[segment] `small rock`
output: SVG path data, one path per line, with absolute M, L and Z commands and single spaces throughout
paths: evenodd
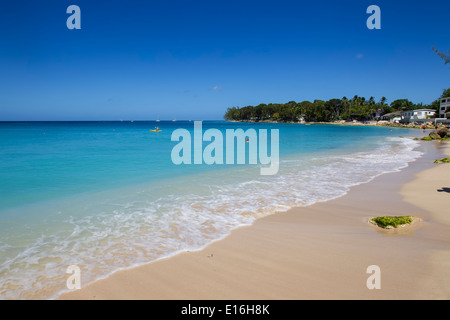
M 436 133 L 442 138 L 445 138 L 448 134 L 449 136 L 450 130 L 445 127 L 441 127 L 443 128 L 438 129 Z
M 435 139 L 441 139 L 441 137 L 438 133 L 434 132 L 431 132 L 429 135 L 430 138 Z

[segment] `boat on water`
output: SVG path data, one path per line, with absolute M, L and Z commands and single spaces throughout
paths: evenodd
M 159 127 L 155 127 L 155 129 L 149 131 L 152 132 L 161 132 L 162 131 Z

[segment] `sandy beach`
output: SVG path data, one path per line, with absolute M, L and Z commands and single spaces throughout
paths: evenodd
M 450 156 L 450 143 L 434 141 L 422 143 L 420 148 L 424 156 L 400 172 L 385 174 L 368 183 L 353 187 L 345 196 L 337 199 L 272 215 L 258 220 L 251 226 L 238 228 L 224 239 L 214 242 L 200 251 L 182 253 L 172 257 L 130 269 L 119 271 L 105 279 L 97 281 L 78 290 L 63 294 L 60 299 L 235 299 L 450 299 L 450 217 L 447 212 L 450 202 L 450 164 L 435 165 L 433 161 L 446 155 Z M 412 215 L 423 220 L 410 227 L 388 231 L 382 230 L 368 223 L 370 218 L 384 215 Z M 381 271 L 381 289 L 369 290 L 366 284 L 368 277 L 367 268 L 372 265 L 379 266 Z

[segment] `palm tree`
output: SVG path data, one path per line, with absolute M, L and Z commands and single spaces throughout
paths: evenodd
M 358 95 L 356 95 L 352 98 L 351 103 L 352 107 L 359 106 L 360 104 L 360 97 L 359 99 Z
M 365 105 L 366 104 L 366 100 L 365 97 L 360 97 L 362 98 L 359 98 L 361 102 L 360 105 Z
M 342 101 L 342 105 L 343 105 L 345 111 L 347 111 L 347 109 L 349 101 L 347 97 L 345 96 L 340 100 Z
M 432 48 L 437 54 L 439 56 L 445 61 L 445 64 L 450 63 L 450 56 L 443 53 L 439 51 L 433 46 Z M 448 52 L 450 53 L 450 49 Z

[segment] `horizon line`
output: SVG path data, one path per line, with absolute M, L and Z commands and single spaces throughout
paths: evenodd
M 191 119 L 185 120 L 187 119 L 177 120 L 163 120 L 155 119 L 153 120 L 0 120 L 0 123 L 25 122 L 131 122 L 129 123 L 138 122 L 180 122 L 184 121 L 188 122 L 199 121 L 228 121 L 224 119 L 219 119 L 197 120 Z

